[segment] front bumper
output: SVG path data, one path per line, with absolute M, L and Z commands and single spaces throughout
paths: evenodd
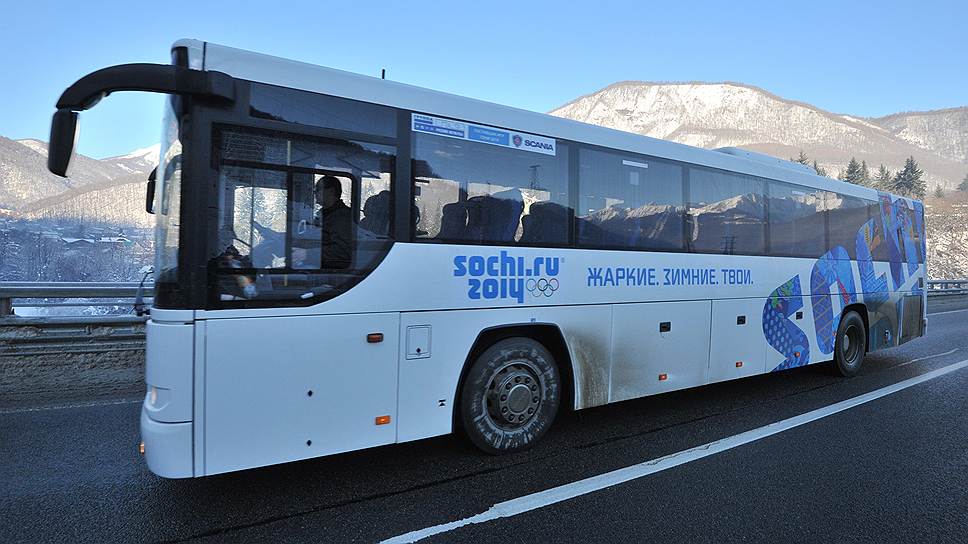
M 147 409 L 143 406 L 140 421 L 140 428 L 142 440 L 144 444 L 144 454 L 149 469 L 158 476 L 169 478 L 186 478 L 194 476 L 193 465 L 193 426 L 191 422 L 175 423 L 163 423 L 155 421 L 148 416 Z

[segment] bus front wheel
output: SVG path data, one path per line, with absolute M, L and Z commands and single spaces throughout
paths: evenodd
M 541 438 L 554 421 L 560 402 L 560 384 L 559 373 L 552 355 L 541 343 L 526 337 L 504 338 L 489 347 L 473 362 L 462 384 L 460 409 L 463 428 L 471 442 L 486 453 L 497 455 L 525 450 Z
M 863 319 L 857 312 L 849 311 L 842 318 L 838 327 L 836 339 L 833 366 L 834 371 L 841 376 L 848 377 L 856 375 L 860 369 L 866 352 L 867 333 Z

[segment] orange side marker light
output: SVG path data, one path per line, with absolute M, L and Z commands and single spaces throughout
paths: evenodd
M 735 363 L 735 367 L 737 368 L 741 368 L 743 366 L 743 362 L 742 361 L 738 361 Z
M 384 416 L 377 416 L 375 419 L 375 425 L 384 425 L 389 424 L 391 420 L 391 416 L 387 415 L 382 415 Z
M 668 377 L 666 373 L 661 373 L 663 374 L 659 374 L 658 379 L 659 381 L 663 381 L 667 380 Z
M 366 339 L 368 343 L 379 343 L 383 341 L 384 337 L 383 333 L 368 333 Z

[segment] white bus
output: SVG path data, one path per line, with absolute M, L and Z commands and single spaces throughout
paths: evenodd
M 157 220 L 155 297 L 147 328 L 146 393 L 140 422 L 148 468 L 165 478 L 198 477 L 463 431 L 483 451 L 496 454 L 527 449 L 548 430 L 560 409 L 578 409 L 822 362 L 846 377 L 857 373 L 866 352 L 904 343 L 925 333 L 923 203 L 814 175 L 812 168 L 735 149 L 707 150 L 190 39 L 172 46 L 173 65 L 120 65 L 89 74 L 64 91 L 52 124 L 49 169 L 64 176 L 72 154 L 77 115 L 109 92 L 131 90 L 168 93 L 160 167 L 148 193 Z

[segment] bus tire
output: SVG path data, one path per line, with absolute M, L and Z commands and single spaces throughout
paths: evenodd
M 497 455 L 526 450 L 542 437 L 554 421 L 559 406 L 561 382 L 556 364 L 551 354 L 541 343 L 527 337 L 512 337 L 500 340 L 489 347 L 476 358 L 466 375 L 461 387 L 460 416 L 464 432 L 473 444 L 488 454 Z
M 834 359 L 832 367 L 836 374 L 845 377 L 852 377 L 859 372 L 866 352 L 867 334 L 864 322 L 860 315 L 854 311 L 848 311 L 842 318 L 839 324 L 835 341 Z

